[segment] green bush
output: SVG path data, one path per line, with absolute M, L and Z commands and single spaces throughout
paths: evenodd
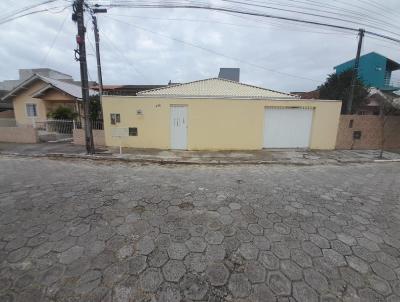
M 48 112 L 48 117 L 51 118 L 55 119 L 72 120 L 74 119 L 79 115 L 71 109 L 72 108 L 60 106 L 55 110 L 49 113 Z

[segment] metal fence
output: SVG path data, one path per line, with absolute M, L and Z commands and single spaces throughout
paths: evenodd
M 34 122 L 33 127 L 40 131 L 44 131 L 48 133 L 68 134 L 72 135 L 72 133 L 74 126 L 74 121 L 72 120 L 51 119 L 44 121 Z
M 91 122 L 93 131 L 94 130 L 104 130 L 104 127 L 103 120 L 92 120 Z M 84 123 L 85 122 L 76 121 L 75 124 L 75 128 L 78 129 L 83 129 Z

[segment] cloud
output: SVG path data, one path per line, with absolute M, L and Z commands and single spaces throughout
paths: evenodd
M 174 82 L 183 82 L 218 76 L 219 67 L 241 67 L 241 81 L 272 89 L 284 91 L 310 90 L 321 84 L 337 64 L 354 57 L 357 45 L 357 34 L 344 33 L 313 26 L 306 26 L 273 20 L 215 12 L 184 9 L 123 9 L 111 8 L 108 13 L 99 15 L 101 57 L 103 69 L 103 82 L 107 84 L 166 84 L 170 79 Z M 79 79 L 79 64 L 74 60 L 73 51 L 75 47 L 76 26 L 70 18 L 71 8 L 59 13 L 49 12 L 30 16 L 0 25 L 0 53 L 2 60 L 0 71 L 0 80 L 17 78 L 17 69 L 21 68 L 50 67 L 72 75 L 75 79 Z M 342 4 L 343 12 L 349 10 L 369 16 L 369 21 L 354 18 L 354 22 L 365 22 L 384 25 L 383 21 L 395 24 L 395 14 L 400 12 L 397 0 L 384 1 L 386 6 L 392 8 L 392 12 L 388 11 L 384 20 L 376 21 L 383 16 L 373 15 L 374 7 L 363 8 L 357 0 Z M 395 44 L 366 37 L 362 53 L 376 51 L 400 62 L 400 54 Z M 88 41 L 87 45 L 89 73 L 92 80 L 96 80 L 96 64 L 94 54 L 94 41 L 91 23 L 86 14 Z M 0 11 L 9 12 L 18 8 L 10 9 L 10 0 L 0 2 Z M 20 0 L 17 7 L 22 7 L 30 4 L 30 0 Z M 323 0 L 320 7 L 331 5 L 329 0 Z M 220 0 L 212 0 L 211 4 L 216 5 L 221 4 Z M 64 19 L 65 23 L 59 31 Z M 60 0 L 61 4 L 68 3 Z

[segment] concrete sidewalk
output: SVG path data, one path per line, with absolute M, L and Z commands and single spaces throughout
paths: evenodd
M 123 154 L 119 154 L 119 148 L 107 148 L 98 149 L 96 155 L 90 156 L 86 155 L 85 147 L 72 144 L 67 142 L 61 143 L 22 144 L 4 143 L 0 143 L 0 154 L 7 155 L 24 156 L 66 158 L 88 158 L 98 160 L 108 160 L 129 162 L 171 164 L 270 164 L 289 164 L 306 165 L 329 164 L 358 163 L 366 163 L 379 161 L 379 150 L 344 150 L 322 151 L 292 150 L 268 150 L 246 151 L 179 151 L 144 149 L 137 149 L 123 148 Z M 400 151 L 385 151 L 383 155 L 383 161 L 400 161 Z

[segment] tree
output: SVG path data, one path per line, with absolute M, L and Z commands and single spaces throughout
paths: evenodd
M 75 119 L 78 115 L 78 114 L 68 107 L 59 106 L 57 109 L 49 113 L 48 112 L 48 117 L 55 119 L 66 120 L 71 120 Z
M 320 94 L 320 99 L 342 100 L 342 105 L 341 114 L 346 114 L 346 108 L 349 96 L 353 71 L 351 69 L 339 74 L 334 73 L 330 74 L 324 84 L 318 87 Z M 360 79 L 356 79 L 354 92 L 354 96 L 352 106 L 352 113 L 354 113 L 357 109 L 363 103 L 365 99 L 368 94 L 368 89 L 364 85 Z
M 89 101 L 90 119 L 93 121 L 102 120 L 102 116 L 101 105 L 99 95 L 94 95 L 89 97 Z

